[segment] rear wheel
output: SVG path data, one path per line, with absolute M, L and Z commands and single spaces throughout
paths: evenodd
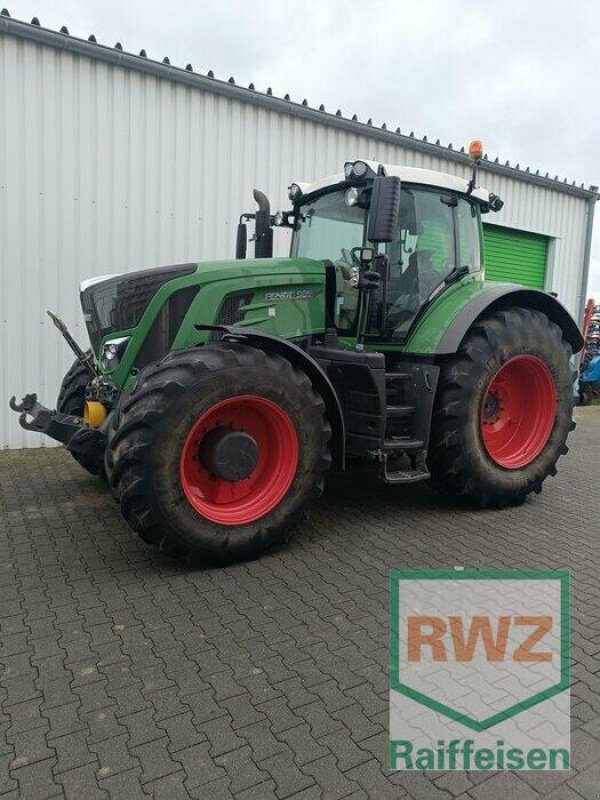
M 117 424 L 109 442 L 112 487 L 117 493 L 124 516 L 143 539 L 168 551 L 191 553 L 206 560 L 223 561 L 258 556 L 265 548 L 281 543 L 322 490 L 324 473 L 330 462 L 328 443 L 331 434 L 323 403 L 305 374 L 296 370 L 285 359 L 245 346 L 219 343 L 169 354 L 164 360 L 142 372 L 134 389 L 120 404 Z
M 573 391 L 573 375 L 569 362 L 572 352 L 560 329 L 542 313 L 535 310 L 516 308 L 493 313 L 477 322 L 467 335 L 458 353 L 443 367 L 434 414 L 428 463 L 434 480 L 444 492 L 467 499 L 483 507 L 498 507 L 521 503 L 531 491 L 539 492 L 546 477 L 556 474 L 556 463 L 560 455 L 567 452 L 566 439 L 572 427 Z
M 56 404 L 57 411 L 66 414 L 83 418 L 87 385 L 90 380 L 90 372 L 79 360 L 75 360 L 62 382 Z M 89 453 L 71 453 L 75 460 L 91 474 L 105 478 L 103 458 Z

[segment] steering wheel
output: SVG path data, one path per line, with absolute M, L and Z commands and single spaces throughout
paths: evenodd
M 357 248 L 350 249 L 346 248 L 341 249 L 343 259 L 347 263 L 351 265 L 360 265 L 360 261 L 355 251 Z

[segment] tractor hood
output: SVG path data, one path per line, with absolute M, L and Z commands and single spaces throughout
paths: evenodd
M 80 294 L 82 309 L 93 349 L 97 352 L 102 339 L 112 332 L 121 332 L 137 327 L 154 298 L 162 287 L 169 284 L 175 290 L 180 288 L 180 279 L 194 277 L 184 282 L 186 286 L 199 287 L 211 283 L 267 276 L 275 283 L 288 278 L 293 279 L 306 275 L 320 276 L 324 274 L 323 263 L 306 259 L 262 259 L 191 263 L 159 267 L 133 272 L 99 276 L 83 281 L 80 285 Z
M 285 338 L 297 338 L 324 330 L 325 320 L 325 268 L 322 262 L 309 259 L 271 258 L 218 261 L 172 265 L 135 272 L 104 276 L 84 282 L 81 286 L 81 303 L 92 347 L 103 372 L 118 382 L 122 382 L 124 369 L 136 370 L 176 349 L 192 346 L 206 341 L 210 334 L 196 329 L 196 325 L 238 325 L 242 327 L 255 327 Z M 113 370 L 101 362 L 105 347 L 118 341 L 124 352 L 112 362 Z
M 101 339 L 112 331 L 123 331 L 137 326 L 150 302 L 158 290 L 166 283 L 174 279 L 197 272 L 198 264 L 183 264 L 111 276 L 103 276 L 83 282 L 80 287 L 80 294 L 82 309 L 93 349 L 97 352 Z

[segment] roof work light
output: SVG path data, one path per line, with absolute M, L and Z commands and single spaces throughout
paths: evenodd
M 376 175 L 370 165 L 363 161 L 359 160 L 354 162 L 346 162 L 344 165 L 344 175 L 347 180 L 362 180 L 371 177 L 375 177 Z

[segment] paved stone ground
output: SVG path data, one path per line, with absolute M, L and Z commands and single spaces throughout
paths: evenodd
M 522 508 L 485 513 L 448 506 L 427 487 L 397 488 L 361 483 L 354 477 L 334 486 L 287 548 L 255 562 L 218 569 L 193 568 L 152 552 L 131 534 L 104 488 L 60 450 L 5 452 L 0 454 L 1 623 L 4 649 L 0 727 L 0 796 L 6 798 L 186 798 L 265 800 L 272 798 L 383 798 L 507 800 L 598 798 L 600 787 L 600 412 L 583 412 L 557 479 Z M 467 568 L 569 568 L 573 577 L 573 771 L 569 773 L 389 773 L 383 766 L 387 760 L 388 571 L 392 568 L 445 568 L 457 565 Z

